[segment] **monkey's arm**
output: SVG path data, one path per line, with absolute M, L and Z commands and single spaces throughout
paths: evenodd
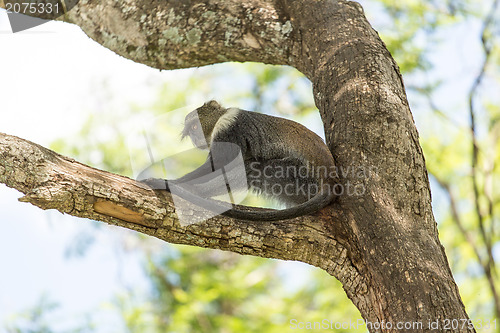
M 225 168 L 225 171 L 229 171 L 230 169 L 235 167 L 235 163 L 233 163 L 241 154 L 241 150 L 238 145 L 230 142 L 213 142 L 210 148 L 210 151 L 206 161 L 199 167 L 193 171 L 175 180 L 176 183 L 182 183 L 197 184 L 204 183 L 217 176 L 216 171 Z
M 234 143 L 226 142 L 213 142 L 207 159 L 202 165 L 193 171 L 175 180 L 167 180 L 156 178 L 151 178 L 140 181 L 157 190 L 171 190 L 171 186 L 175 185 L 201 197 L 211 197 L 228 193 L 228 184 L 232 190 L 241 189 L 247 187 L 244 164 L 240 147 Z

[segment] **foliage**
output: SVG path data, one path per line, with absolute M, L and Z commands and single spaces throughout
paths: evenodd
M 468 8 L 470 19 L 475 18 L 482 26 L 477 36 L 481 46 L 478 67 L 472 74 L 468 94 L 460 98 L 459 110 L 438 107 L 434 97 L 435 91 L 426 94 L 431 106 L 430 115 L 433 127 L 439 131 L 428 131 L 421 141 L 426 157 L 428 170 L 438 185 L 445 203 L 440 209 L 442 216 L 439 220 L 441 238 L 446 247 L 453 271 L 461 288 L 462 294 L 471 318 L 500 319 L 500 281 L 496 262 L 500 247 L 500 235 L 498 231 L 500 202 L 500 194 L 496 190 L 500 182 L 499 155 L 499 145 L 500 129 L 498 123 L 498 114 L 500 110 L 500 101 L 497 94 L 498 88 L 500 49 L 496 46 L 500 43 L 499 36 L 493 31 L 500 31 L 500 22 L 498 14 L 498 1 L 494 0 L 486 6 L 476 6 Z
M 341 322 L 349 318 L 355 321 L 361 318 L 353 306 L 341 295 L 340 284 L 333 281 L 326 273 L 316 270 L 310 274 L 307 285 L 297 289 L 285 286 L 292 277 L 285 276 L 276 261 L 242 256 L 226 252 L 176 246 L 163 253 L 149 256 L 146 274 L 152 278 L 151 295 L 145 298 L 149 300 L 138 305 L 134 301 L 140 298 L 132 293 L 124 294 L 116 301 L 116 306 L 123 315 L 127 327 L 133 332 L 282 332 L 284 327 L 289 327 L 292 319 L 322 322 L 323 318 L 330 320 L 334 323 Z M 339 332 L 356 332 L 352 330 L 339 330 Z

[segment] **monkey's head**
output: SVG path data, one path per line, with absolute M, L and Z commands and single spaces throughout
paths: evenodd
M 211 141 L 211 136 L 216 123 L 219 119 L 227 110 L 214 100 L 211 101 L 207 102 L 200 107 L 189 113 L 185 118 L 184 127 L 182 133 L 182 140 L 188 135 L 196 147 L 200 149 L 208 149 Z

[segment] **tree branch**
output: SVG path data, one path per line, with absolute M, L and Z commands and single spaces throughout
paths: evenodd
M 291 53 L 290 36 L 293 32 L 292 24 L 286 14 L 277 10 L 273 1 L 265 0 L 238 1 L 234 0 L 219 0 L 207 2 L 161 1 L 149 1 L 146 8 L 138 8 L 135 2 L 122 3 L 118 9 L 113 0 L 96 1 L 82 1 L 62 19 L 79 25 L 89 37 L 122 56 L 158 69 L 170 69 L 200 66 L 229 61 L 253 61 L 276 64 L 288 64 Z
M 260 223 L 215 217 L 201 223 L 182 226 L 179 222 L 171 196 L 153 191 L 141 183 L 126 177 L 99 170 L 58 154 L 34 143 L 6 134 L 0 133 L 0 182 L 25 194 L 19 201 L 31 203 L 43 209 L 54 209 L 69 215 L 100 221 L 138 231 L 158 238 L 171 243 L 184 244 L 225 250 L 262 257 L 301 261 L 321 267 L 331 274 L 337 274 L 340 269 L 349 269 L 345 248 L 331 237 L 327 222 L 335 215 L 331 207 L 313 216 L 307 216 L 285 221 Z M 325 261 L 320 259 L 326 251 L 333 251 L 336 255 Z M 193 217 L 204 213 L 193 205 L 192 210 Z M 325 249 L 320 254 L 316 251 L 319 245 Z M 350 280 L 356 275 L 352 273 Z

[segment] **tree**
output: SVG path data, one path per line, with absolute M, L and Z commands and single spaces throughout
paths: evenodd
M 295 67 L 311 79 L 316 104 L 322 116 L 328 145 L 336 160 L 343 186 L 363 190 L 341 196 L 338 201 L 316 215 L 272 223 L 252 223 L 217 217 L 206 222 L 185 227 L 178 225 L 171 198 L 158 197 L 132 180 L 90 168 L 31 143 L 6 135 L 0 135 L 0 181 L 25 193 L 23 200 L 45 209 L 52 208 L 77 216 L 88 217 L 140 231 L 170 242 L 215 248 L 270 258 L 302 261 L 324 269 L 342 283 L 347 294 L 367 321 L 373 323 L 423 323 L 414 331 L 425 331 L 429 322 L 468 318 L 438 238 L 436 224 L 432 213 L 427 173 L 415 126 L 408 105 L 399 69 L 375 31 L 369 26 L 358 3 L 342 1 L 322 1 L 308 2 L 297 0 L 276 3 L 271 1 L 253 1 L 244 3 L 225 1 L 181 3 L 117 2 L 81 3 L 65 15 L 64 20 L 78 25 L 93 39 L 123 56 L 156 68 L 169 69 L 198 66 L 227 61 L 254 61 Z M 468 325 L 461 325 L 457 331 L 475 331 Z M 394 327 L 372 328 L 372 331 L 393 331 Z

